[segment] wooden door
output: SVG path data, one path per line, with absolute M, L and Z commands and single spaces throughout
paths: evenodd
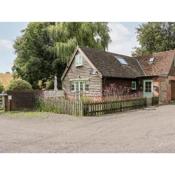
M 171 100 L 175 100 L 175 81 L 171 81 Z

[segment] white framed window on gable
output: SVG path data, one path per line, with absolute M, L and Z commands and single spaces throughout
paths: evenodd
M 88 92 L 89 90 L 89 82 L 85 80 L 72 80 L 70 83 L 70 91 L 73 92 Z
M 137 86 L 137 85 L 136 81 L 132 81 L 131 84 L 131 88 L 132 90 L 136 90 Z
M 76 67 L 84 65 L 83 64 L 83 57 L 79 52 L 75 57 L 75 65 Z

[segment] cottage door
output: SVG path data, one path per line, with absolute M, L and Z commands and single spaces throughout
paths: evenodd
M 152 97 L 153 95 L 153 84 L 152 80 L 144 80 L 143 83 L 143 96 L 146 97 Z
M 171 100 L 175 100 L 175 81 L 171 81 Z

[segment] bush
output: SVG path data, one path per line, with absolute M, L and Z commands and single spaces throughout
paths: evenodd
M 21 91 L 32 90 L 32 88 L 31 84 L 24 80 L 12 80 L 9 85 L 7 89 L 7 91 Z
M 4 89 L 4 87 L 0 81 L 0 93 L 2 93 Z
M 46 83 L 46 90 L 48 90 L 52 89 L 53 91 L 54 87 L 54 81 L 52 80 L 48 80 Z

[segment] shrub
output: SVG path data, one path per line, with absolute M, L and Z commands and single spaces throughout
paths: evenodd
M 52 89 L 53 91 L 54 87 L 54 81 L 52 80 L 48 80 L 46 83 L 46 89 L 48 90 Z
M 39 98 L 36 104 L 36 109 L 43 112 L 48 112 L 61 113 L 61 107 L 63 107 L 59 104 L 62 104 L 63 106 L 64 100 L 53 98 L 48 99 L 50 98 L 46 99 L 48 100 L 44 99 L 40 98 L 40 100 Z
M 7 89 L 7 91 L 21 91 L 32 90 L 32 88 L 31 84 L 24 80 L 18 80 L 20 79 L 16 80 L 12 80 L 9 85 Z
M 0 81 L 0 92 L 1 94 L 4 89 L 4 87 Z

